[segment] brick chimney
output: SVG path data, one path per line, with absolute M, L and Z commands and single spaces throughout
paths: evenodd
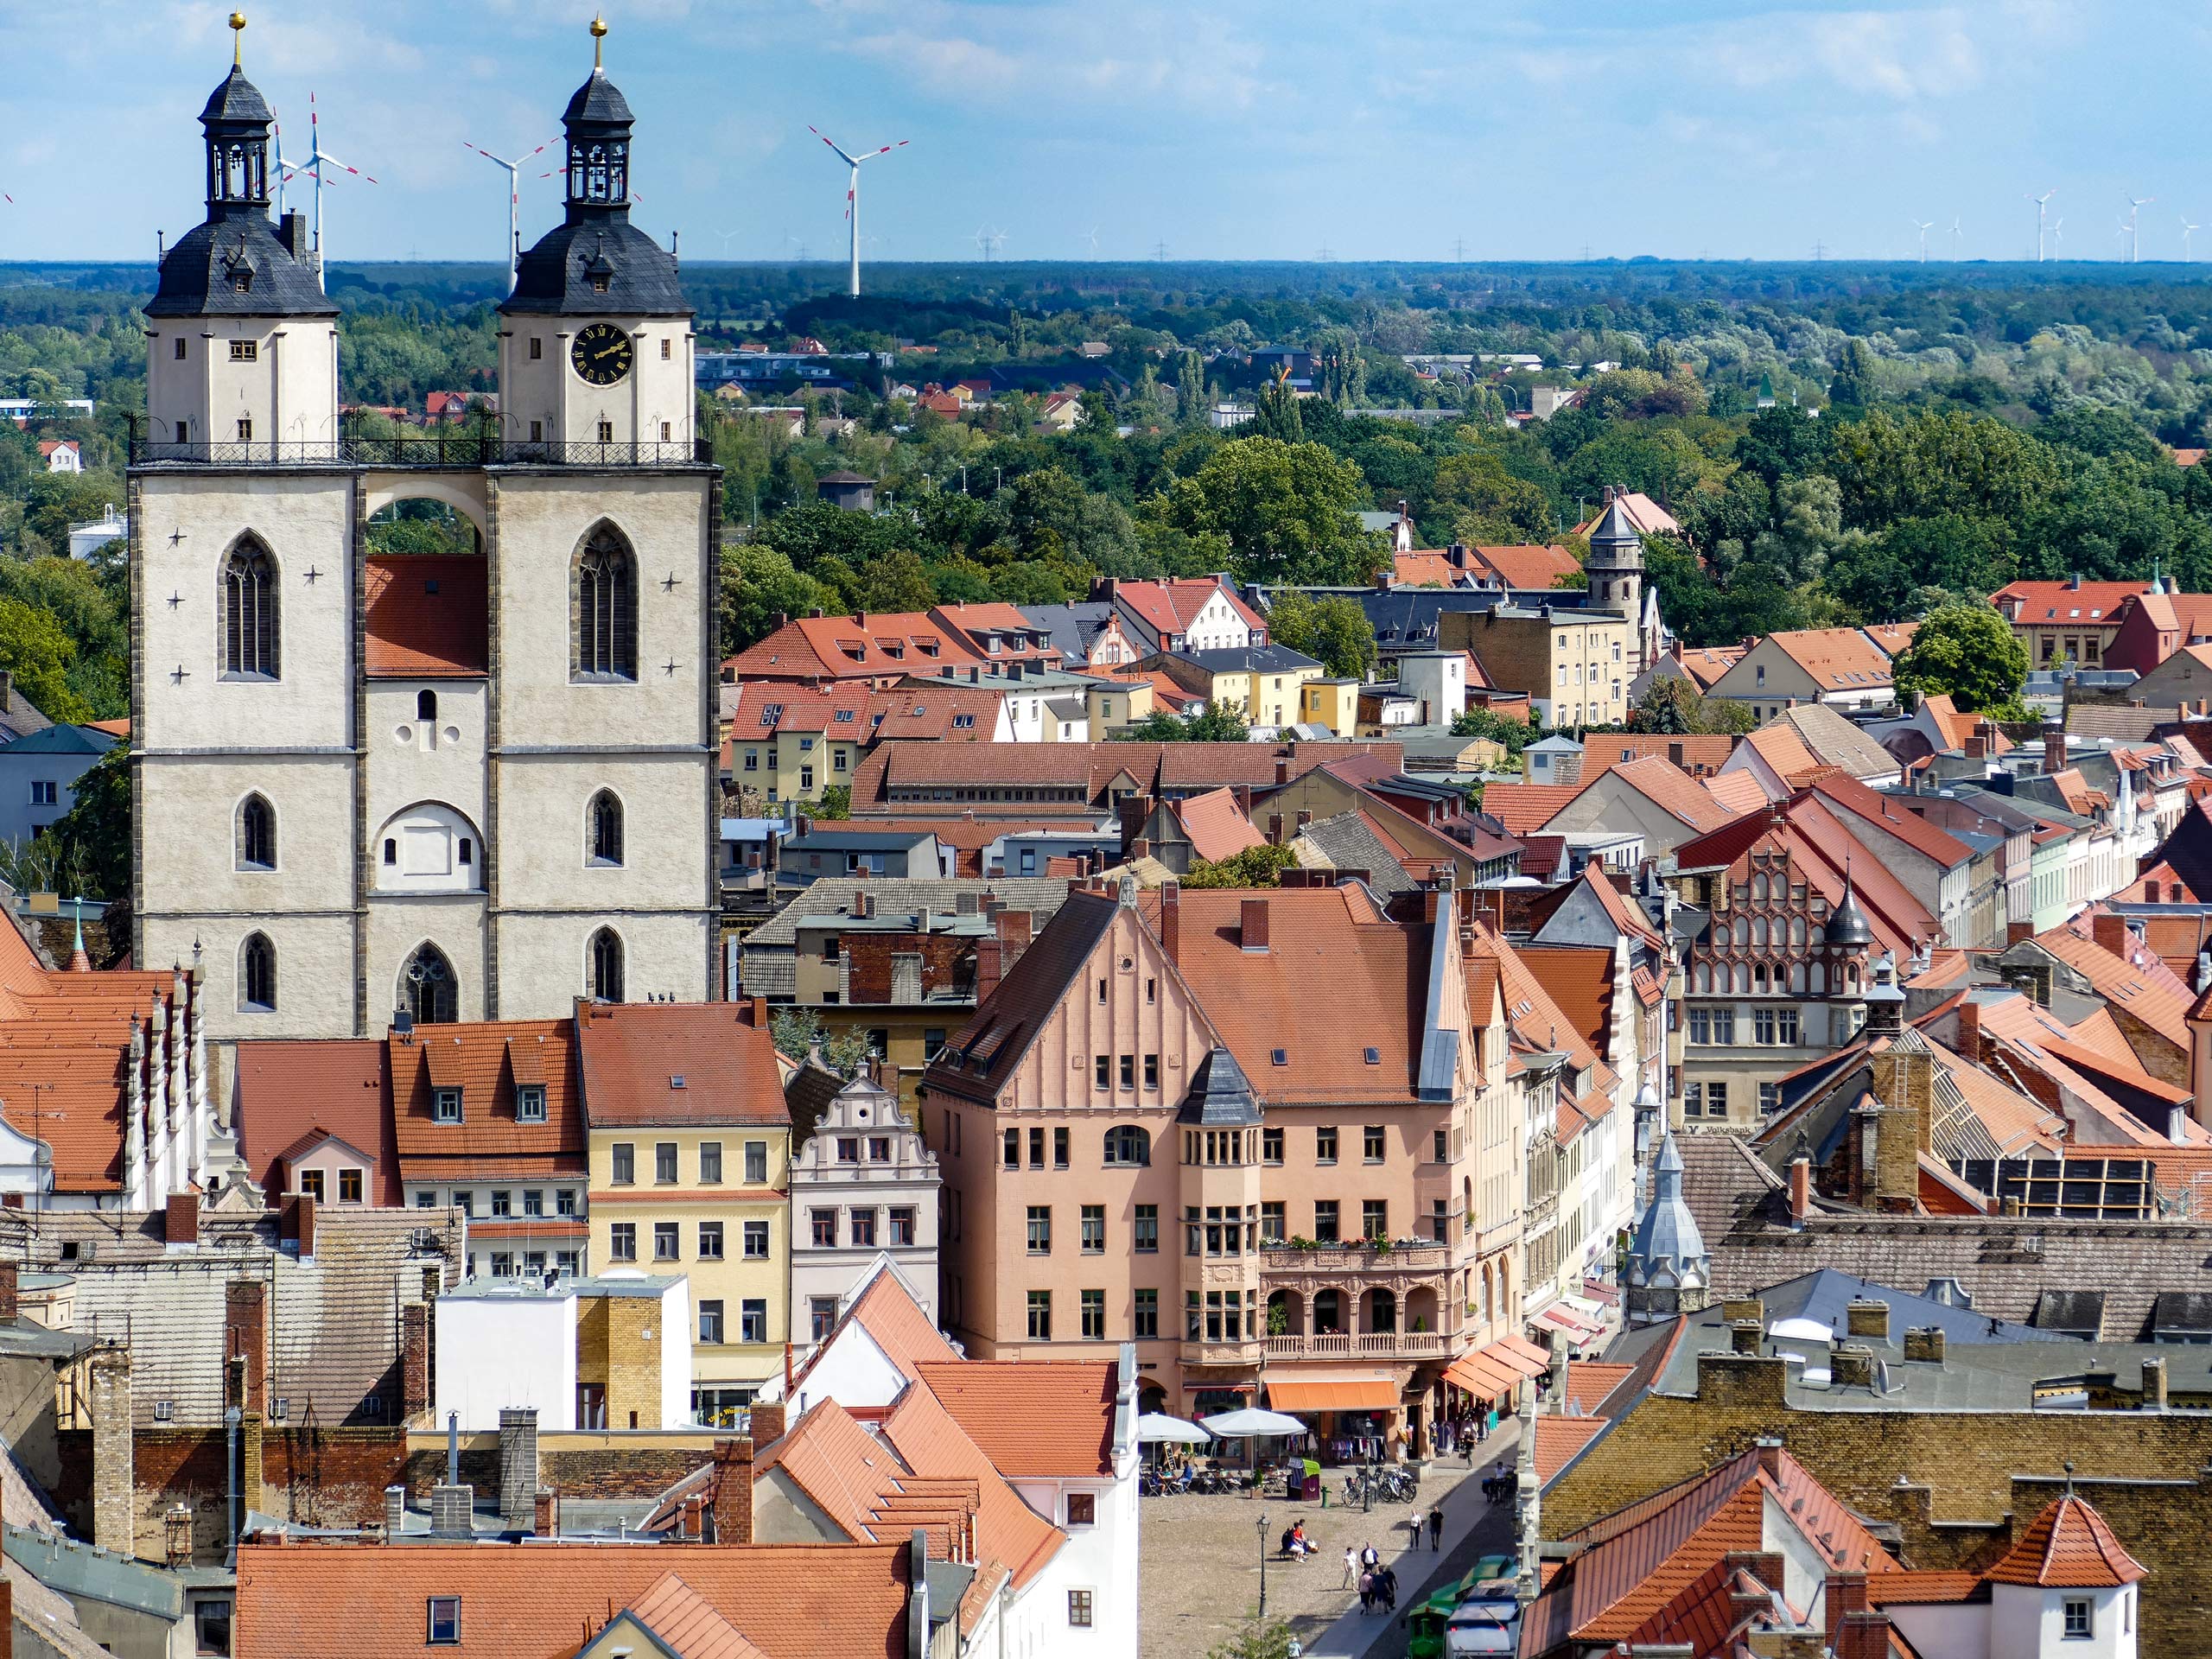
M 503 1520 L 510 1528 L 519 1528 L 525 1516 L 533 1515 L 540 1474 L 537 1410 L 533 1408 L 509 1408 L 500 1410 L 499 1431 L 500 1512 Z
M 1891 1622 L 1885 1612 L 1864 1611 L 1853 1612 L 1843 1618 L 1834 1646 L 1836 1659 L 1888 1659 L 1891 1653 Z
M 226 1359 L 238 1362 L 240 1398 L 230 1402 L 253 1414 L 266 1417 L 267 1333 L 266 1329 L 266 1282 L 259 1279 L 238 1279 L 226 1282 Z
M 1866 1338 L 1885 1343 L 1888 1341 L 1891 1311 L 1888 1303 L 1877 1300 L 1853 1300 L 1847 1306 L 1847 1334 L 1855 1338 Z
M 280 1219 L 280 1243 L 296 1243 L 297 1257 L 303 1262 L 314 1256 L 315 1246 L 315 1201 L 311 1194 L 301 1193 L 287 1198 Z
M 2065 728 L 2061 721 L 2045 721 L 2042 728 L 2044 749 L 2043 765 L 2044 774 L 2054 774 L 2065 769 L 2068 762 L 2068 741 Z
M 11 1325 L 17 1323 L 19 1316 L 19 1265 L 12 1261 L 0 1262 L 0 1323 Z
M 1812 1211 L 1811 1195 L 1811 1167 L 1809 1156 L 1801 1153 L 1791 1163 L 1789 1170 L 1789 1206 L 1792 1230 L 1801 1230 Z
M 171 1246 L 196 1246 L 199 1241 L 199 1194 L 193 1192 L 176 1192 L 168 1196 L 165 1207 L 165 1242 Z
M 715 1442 L 712 1497 L 715 1541 L 723 1544 L 748 1544 L 753 1541 L 753 1440 L 743 1437 L 734 1439 L 719 1439 Z
M 401 1420 L 404 1421 L 429 1409 L 431 1404 L 429 1389 L 430 1306 L 423 1303 L 412 1303 L 402 1307 L 402 1381 Z
M 680 1524 L 683 1537 L 689 1541 L 699 1541 L 704 1535 L 703 1517 L 705 1510 L 705 1499 L 702 1494 L 694 1493 L 684 1497 L 682 1504 Z
M 2101 949 L 2125 960 L 2129 959 L 2132 951 L 2128 927 L 2125 918 L 2101 909 L 2092 916 L 2092 935 L 2094 942 Z
M 560 1526 L 559 1514 L 560 1506 L 558 1488 L 555 1486 L 540 1487 L 535 1495 L 532 1531 L 535 1536 L 554 1538 L 559 1536 Z
M 1179 882 L 1171 879 L 1163 883 L 1160 892 L 1160 938 L 1163 950 L 1171 963 L 1179 964 Z
M 1981 1055 L 1980 1007 L 1970 993 L 1961 1003 L 1957 1014 L 1958 1025 L 1957 1051 L 1969 1064 L 1980 1065 Z
M 1836 1572 L 1827 1578 L 1824 1596 L 1826 1629 L 1831 1648 L 1836 1647 L 1841 1625 L 1848 1616 L 1865 1611 L 1867 1607 L 1867 1580 L 1865 1572 Z
M 1240 904 L 1240 945 L 1244 951 L 1263 953 L 1269 949 L 1268 900 L 1262 897 L 1244 898 Z
M 765 1450 L 783 1438 L 786 1424 L 786 1406 L 781 1402 L 755 1402 L 748 1409 L 750 1436 L 755 1447 Z

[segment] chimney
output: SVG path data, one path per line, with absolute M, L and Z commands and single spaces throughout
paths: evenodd
M 135 1554 L 133 1539 L 134 1489 L 131 1366 L 130 1350 L 118 1342 L 96 1347 L 90 1357 L 94 1544 L 128 1557 Z
M 751 1438 L 718 1439 L 714 1444 L 713 1510 L 715 1520 L 715 1541 L 722 1544 L 748 1544 L 753 1541 L 753 1442 Z
M 1267 898 L 1243 898 L 1240 906 L 1240 948 L 1248 952 L 1266 952 L 1269 947 L 1268 903 Z
M 1179 964 L 1179 882 L 1172 879 L 1163 883 L 1160 893 L 1160 938 L 1163 950 L 1171 963 Z
M 312 1195 L 302 1193 L 288 1198 L 280 1218 L 280 1243 L 296 1243 L 297 1258 L 305 1262 L 315 1255 L 315 1201 Z
M 2145 1410 L 2163 1411 L 2168 1408 L 2168 1376 L 2165 1359 L 2162 1357 L 2145 1357 L 2141 1363 L 2141 1408 Z
M 1295 822 L 1297 830 L 1301 832 L 1310 825 L 1313 821 L 1312 810 L 1300 809 L 1297 811 Z
M 430 1494 L 430 1516 L 432 1535 L 443 1538 L 467 1538 L 474 1535 L 474 1488 L 464 1484 L 442 1484 L 432 1487 Z
M 2044 747 L 2043 770 L 2047 774 L 2053 774 L 2063 770 L 2067 765 L 2068 742 L 2065 728 L 2060 721 L 2046 721 L 2043 726 L 2043 740 Z
M 404 1529 L 406 1490 L 405 1484 L 391 1484 L 384 1489 L 384 1523 L 387 1541 L 398 1536 Z
M 873 915 L 873 896 L 865 887 L 855 890 L 853 895 L 851 914 L 855 919 L 870 919 Z
M 1886 1302 L 1871 1299 L 1855 1299 L 1846 1306 L 1847 1335 L 1886 1343 L 1889 1336 L 1890 1307 Z
M 188 1192 L 168 1194 L 165 1207 L 165 1241 L 171 1247 L 196 1247 L 199 1238 L 199 1194 Z
M 2131 956 L 2127 926 L 2125 918 L 2101 909 L 2092 916 L 2092 935 L 2094 942 L 2102 950 L 2127 961 Z
M 1789 1205 L 1791 1230 L 1802 1230 L 1811 1212 L 1811 1168 L 1809 1156 L 1802 1152 L 1792 1161 L 1789 1170 Z
M 748 1408 L 750 1436 L 755 1447 L 764 1450 L 779 1440 L 785 1433 L 786 1409 L 785 1403 L 756 1402 Z
M 1266 838 L 1270 845 L 1280 846 L 1283 844 L 1284 819 L 1281 811 L 1268 814 Z
M 1744 1319 L 1730 1322 L 1731 1351 L 1736 1354 L 1755 1356 L 1759 1353 L 1764 1329 L 1758 1320 Z
M 1903 1357 L 1905 1361 L 1942 1365 L 1945 1358 L 1947 1340 L 1942 1326 L 1934 1326 L 1908 1328 L 1903 1334 Z
M 1857 1387 L 1873 1388 L 1875 1379 L 1873 1351 L 1863 1344 L 1847 1342 L 1835 1348 L 1831 1358 L 1831 1381 L 1835 1388 Z
M 976 950 L 975 994 L 977 1006 L 981 1007 L 995 993 L 1001 982 L 1001 947 L 995 935 L 977 940 Z
M 1836 1659 L 1888 1659 L 1891 1652 L 1891 1624 L 1887 1614 L 1878 1610 L 1852 1612 L 1843 1618 L 1835 1647 Z
M 237 1363 L 238 1370 L 238 1397 L 226 1402 L 248 1413 L 265 1418 L 267 1358 L 266 1313 L 267 1284 L 264 1280 L 242 1278 L 227 1281 L 225 1287 L 226 1311 L 226 1358 Z
M 533 1535 L 548 1538 L 558 1538 L 560 1532 L 560 1503 L 557 1486 L 540 1487 L 535 1496 L 532 1529 Z
M 1274 762 L 1274 785 L 1278 787 L 1286 786 L 1289 781 L 1289 760 L 1283 756 L 1276 756 Z
M 12 1261 L 0 1262 L 0 1323 L 11 1325 L 17 1322 L 19 1315 L 19 1265 Z
M 1981 1059 L 1980 1007 L 1970 993 L 1961 1002 L 1958 1011 L 1958 1052 L 1969 1064 L 1978 1065 Z
M 430 1306 L 425 1303 L 411 1303 L 402 1307 L 402 1395 L 399 1415 L 403 1423 L 429 1409 Z
M 1756 1297 L 1723 1299 L 1721 1309 L 1723 1319 L 1731 1324 L 1746 1320 L 1764 1325 L 1764 1310 L 1763 1300 Z
M 686 1541 L 697 1542 L 704 1536 L 703 1517 L 705 1510 L 705 1499 L 702 1494 L 692 1493 L 683 1499 L 680 1522 L 682 1535 Z
M 1831 1649 L 1837 1644 L 1839 1632 L 1845 1619 L 1852 1614 L 1864 1612 L 1867 1607 L 1867 1580 L 1865 1572 L 1845 1572 L 1838 1571 L 1827 1578 L 1824 1598 L 1827 1631 Z
M 1758 1466 L 1770 1479 L 1779 1481 L 1783 1475 L 1781 1459 L 1784 1444 L 1777 1438 L 1760 1437 L 1754 1442 Z
M 499 1413 L 499 1454 L 500 1513 L 507 1527 L 519 1528 L 526 1516 L 532 1516 L 540 1478 L 537 1410 L 533 1408 L 504 1408 Z

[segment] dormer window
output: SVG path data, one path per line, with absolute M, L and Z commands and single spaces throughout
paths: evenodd
M 249 294 L 252 289 L 253 274 L 251 267 L 242 266 L 231 272 L 231 283 L 234 292 L 240 294 Z
M 435 1122 L 457 1124 L 462 1122 L 462 1090 L 458 1088 L 437 1088 L 433 1090 L 433 1116 Z
M 591 278 L 591 284 L 594 291 L 598 294 L 606 294 L 610 291 L 611 279 L 607 274 L 594 273 Z
M 518 1087 L 516 1094 L 516 1115 L 518 1122 L 542 1123 L 547 1120 L 546 1092 L 543 1084 L 525 1084 Z

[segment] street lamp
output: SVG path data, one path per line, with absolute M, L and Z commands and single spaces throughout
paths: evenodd
M 1256 1521 L 1256 1529 L 1259 1541 L 1260 1584 L 1258 1614 L 1259 1619 L 1263 1622 L 1266 1617 L 1266 1580 L 1268 1517 L 1263 1510 Z

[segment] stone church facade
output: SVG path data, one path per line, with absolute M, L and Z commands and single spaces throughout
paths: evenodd
M 498 424 L 390 439 L 350 436 L 339 414 L 337 316 L 299 214 L 270 219 L 270 109 L 237 66 L 206 105 L 207 219 L 167 254 L 149 315 L 148 416 L 131 467 L 134 961 L 203 963 L 211 1038 L 376 1036 L 402 1014 L 416 1022 L 555 1017 L 578 998 L 704 1000 L 712 987 L 719 474 L 693 441 L 692 321 L 671 256 L 628 222 L 632 111 L 600 68 L 568 105 L 565 218 L 525 255 L 500 317 Z M 371 520 L 408 500 L 439 502 L 474 531 L 473 553 L 378 552 Z

